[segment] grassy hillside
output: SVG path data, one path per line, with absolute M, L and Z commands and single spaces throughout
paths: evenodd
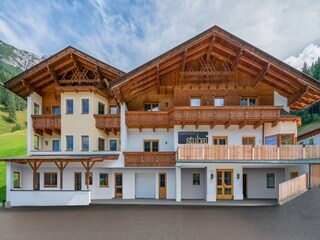
M 0 135 L 4 134 L 5 133 L 10 133 L 12 129 L 13 126 L 17 123 L 20 125 L 21 129 L 22 130 L 26 128 L 26 120 L 27 122 L 26 115 L 26 110 L 22 111 L 16 111 L 17 120 L 16 123 L 10 123 L 7 121 L 6 120 L 8 116 L 8 115 L 7 111 L 3 105 L 0 105 Z
M 26 155 L 26 129 L 22 130 L 11 133 L 8 133 L 0 135 L 0 158 L 2 158 L 24 156 Z M 4 162 L 0 162 L 0 201 L 5 199 L 5 187 L 6 183 L 5 170 L 5 164 Z

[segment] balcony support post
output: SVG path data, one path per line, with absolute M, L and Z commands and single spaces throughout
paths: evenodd
M 178 166 L 176 168 L 176 200 L 177 202 L 181 202 L 181 168 L 182 167 Z

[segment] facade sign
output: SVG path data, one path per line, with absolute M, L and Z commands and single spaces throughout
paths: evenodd
M 208 132 L 178 132 L 178 144 L 208 144 Z

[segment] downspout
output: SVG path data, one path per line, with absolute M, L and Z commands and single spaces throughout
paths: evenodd
M 308 181 L 308 188 L 310 191 L 311 187 L 311 164 L 309 164 L 309 168 Z
M 266 144 L 265 143 L 264 134 L 265 136 L 264 131 L 264 123 L 262 126 L 262 145 Z

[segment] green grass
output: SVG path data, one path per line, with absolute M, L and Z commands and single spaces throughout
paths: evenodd
M 316 121 L 312 122 L 308 124 L 302 125 L 299 127 L 298 128 L 298 132 L 300 132 L 304 130 L 315 126 L 320 124 L 320 121 Z
M 0 158 L 6 158 L 13 157 L 26 156 L 26 151 L 27 151 L 26 147 L 27 143 L 26 134 L 27 133 L 26 129 L 18 131 L 12 133 L 8 133 L 0 135 Z M 0 162 L 0 201 L 5 199 L 6 174 L 5 171 L 5 162 Z
M 16 123 L 10 123 L 7 121 L 6 120 L 8 116 L 8 114 L 3 105 L 0 105 L 0 135 L 1 135 L 5 133 L 10 133 L 12 129 L 13 126 L 17 123 L 20 125 L 21 129 L 25 129 L 26 127 L 26 120 L 27 122 L 26 115 L 26 110 L 22 111 L 16 111 L 17 120 Z

